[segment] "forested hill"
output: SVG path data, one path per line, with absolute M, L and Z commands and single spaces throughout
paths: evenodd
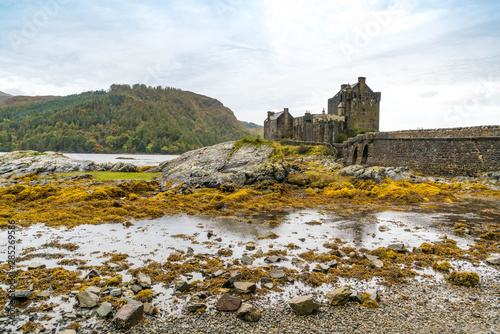
M 0 103 L 1 103 L 6 100 L 7 100 L 13 96 L 8 94 L 7 94 L 0 91 Z
M 242 123 L 237 120 L 232 111 L 215 99 L 179 89 L 158 87 L 154 88 L 137 84 L 132 86 L 126 85 L 112 85 L 108 91 L 93 91 L 30 104 L 0 108 L 0 151 L 24 150 L 108 153 L 136 152 L 173 154 L 230 140 L 236 140 L 248 134 Z

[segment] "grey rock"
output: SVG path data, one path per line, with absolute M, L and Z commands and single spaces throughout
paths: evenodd
M 245 255 L 240 259 L 242 260 L 240 260 L 242 264 L 247 265 L 251 265 L 253 264 L 253 260 L 250 256 L 246 255 Z
M 216 272 L 212 274 L 212 277 L 218 277 L 224 274 L 226 271 L 222 270 L 217 270 Z
M 145 289 L 150 287 L 152 282 L 150 276 L 141 272 L 140 272 L 137 278 L 138 278 L 138 282 L 140 286 Z
M 396 252 L 403 253 L 405 252 L 405 247 L 403 243 L 396 243 L 388 246 L 388 248 Z
M 115 316 L 112 321 L 117 328 L 126 330 L 138 323 L 143 317 L 144 307 L 142 303 L 138 302 L 130 302 L 125 305 L 119 310 Z
M 71 297 L 72 296 L 76 296 L 79 292 L 79 290 L 74 290 L 70 292 Z
M 99 295 L 101 290 L 101 288 L 95 286 L 91 286 L 85 289 L 85 291 L 87 291 L 96 295 Z
M 318 264 L 313 270 L 315 272 L 327 272 L 330 268 L 331 267 L 325 264 L 321 263 L 322 264 Z
M 186 309 L 187 307 L 188 312 L 197 312 L 197 311 L 206 309 L 206 305 L 204 303 L 196 301 L 197 302 L 191 302 L 187 305 Z
M 272 269 L 270 273 L 270 277 L 274 279 L 281 279 L 286 277 L 286 276 L 285 272 L 281 269 Z
M 235 292 L 238 293 L 243 294 L 252 293 L 256 291 L 256 284 L 251 282 L 235 282 L 234 285 Z
M 237 317 L 242 320 L 249 322 L 256 322 L 260 319 L 261 315 L 261 313 L 260 309 L 259 309 L 253 305 L 248 303 L 243 303 L 237 312 Z
M 136 294 L 143 290 L 142 286 L 135 284 L 134 284 L 129 287 L 134 293 L 135 294 Z
M 255 249 L 257 245 L 257 243 L 252 241 L 245 243 L 246 250 L 251 251 L 255 250 Z
M 486 262 L 493 265 L 500 265 L 500 255 L 495 255 L 497 256 L 493 256 L 486 259 Z
M 272 283 L 274 282 L 273 279 L 265 277 L 261 277 L 261 283 Z
M 233 288 L 234 286 L 234 284 L 241 276 L 240 272 L 233 272 L 232 271 L 231 276 L 222 286 L 222 288 Z
M 18 301 L 23 302 L 27 300 L 31 297 L 32 293 L 32 291 L 30 290 L 18 290 L 13 293 L 13 298 Z
M 78 301 L 79 307 L 84 308 L 92 308 L 96 306 L 98 301 L 98 296 L 90 292 L 85 290 L 85 291 L 79 293 L 76 297 Z
M 352 294 L 352 291 L 347 287 L 341 287 L 327 293 L 326 297 L 328 300 L 329 304 L 333 306 L 337 306 L 346 304 Z
M 349 301 L 352 302 L 362 303 L 361 302 L 360 295 L 361 297 L 361 295 L 359 291 L 354 291 L 349 297 Z
M 372 261 L 371 262 L 371 267 L 374 268 L 383 268 L 384 264 L 383 263 L 380 259 L 376 259 Z
M 261 285 L 263 286 L 263 287 L 270 290 L 274 287 L 274 284 L 272 283 L 268 282 Z
M 143 304 L 144 308 L 144 313 L 148 315 L 155 315 L 157 311 L 153 304 L 148 302 Z
M 390 230 L 390 228 L 384 225 L 380 225 L 378 228 L 379 231 L 381 232 L 385 232 Z
M 369 294 L 371 294 L 370 295 L 369 299 L 372 300 L 379 302 L 380 302 L 381 299 L 380 292 L 378 289 L 371 288 L 364 291 Z
M 50 293 L 51 295 L 50 291 L 46 290 L 44 291 L 43 291 L 37 294 L 37 297 L 43 298 L 50 297 Z
M 71 329 L 67 329 L 58 333 L 63 334 L 77 334 L 77 332 L 75 330 Z
M 334 259 L 334 260 L 329 261 L 324 264 L 326 265 L 330 268 L 335 268 L 339 265 L 338 264 L 337 260 Z
M 103 302 L 96 310 L 97 315 L 100 317 L 107 317 L 110 313 L 112 309 L 112 307 L 111 303 L 107 302 Z
M 274 263 L 282 261 L 280 260 L 282 259 L 278 256 L 274 255 L 267 257 L 263 260 L 267 263 Z
M 112 289 L 109 293 L 111 296 L 116 297 L 120 297 L 122 294 L 122 290 L 119 288 L 115 289 Z
M 63 319 L 64 319 L 68 321 L 73 321 L 77 319 L 77 317 L 74 313 L 70 312 L 68 312 L 63 314 Z
M 186 281 L 182 280 L 177 280 L 175 283 L 175 290 L 182 292 L 183 292 L 189 289 L 190 287 L 190 286 Z
M 46 265 L 41 263 L 33 262 L 32 262 L 28 264 L 28 270 L 41 269 L 46 268 Z
M 317 312 L 320 308 L 320 304 L 315 301 L 313 296 L 311 295 L 307 295 L 305 296 L 299 296 L 295 297 L 290 300 L 289 304 L 293 311 L 298 315 L 306 315 L 311 314 Z
M 88 279 L 91 279 L 96 277 L 100 277 L 101 274 L 100 273 L 98 270 L 93 269 L 85 276 L 87 280 Z
M 228 312 L 235 311 L 239 309 L 242 303 L 242 301 L 240 298 L 228 295 L 229 294 L 223 294 L 219 299 L 216 304 L 216 309 L 219 311 Z

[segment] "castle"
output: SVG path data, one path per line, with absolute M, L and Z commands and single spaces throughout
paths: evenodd
M 323 109 L 322 114 L 311 114 L 308 110 L 303 117 L 293 117 L 289 112 L 288 108 L 284 108 L 283 112 L 276 112 L 268 111 L 267 119 L 264 122 L 264 139 L 271 140 L 290 139 L 300 141 L 311 142 L 334 143 L 338 140 L 340 133 L 346 133 L 353 132 L 357 129 L 371 130 L 369 131 L 379 130 L 379 109 L 381 96 L 381 92 L 373 92 L 371 88 L 366 84 L 366 78 L 359 77 L 358 82 L 351 86 L 350 84 L 342 84 L 339 92 L 333 97 L 328 100 L 328 113 Z

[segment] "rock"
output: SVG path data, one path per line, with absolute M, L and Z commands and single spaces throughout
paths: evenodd
M 281 269 L 272 269 L 270 273 L 270 277 L 274 279 L 281 279 L 286 277 L 286 276 L 285 272 Z
M 374 268 L 383 268 L 384 264 L 383 263 L 380 259 L 376 259 L 371 262 L 371 267 Z
M 43 291 L 37 294 L 37 297 L 42 298 L 50 297 L 50 291 L 44 290 L 46 291 Z
M 236 271 L 231 273 L 231 277 L 222 285 L 222 288 L 233 288 L 234 286 L 234 282 L 236 282 L 241 276 L 240 272 L 239 272 Z
M 493 256 L 486 259 L 486 262 L 493 265 L 500 265 L 500 255 L 495 255 L 497 256 Z
M 101 288 L 95 286 L 91 286 L 85 289 L 85 291 L 87 291 L 96 295 L 99 295 L 101 291 Z
M 352 302 L 356 302 L 361 304 L 362 302 L 360 298 L 360 292 L 356 291 L 354 291 L 349 297 L 349 301 Z
M 314 299 L 312 295 L 308 295 L 304 296 L 297 296 L 291 299 L 289 303 L 290 306 L 297 315 L 306 315 L 311 314 L 317 312 L 320 308 L 320 304 L 317 303 Z
M 28 270 L 41 269 L 46 268 L 46 265 L 44 264 L 39 263 L 35 262 L 32 262 L 28 264 Z
M 62 314 L 63 319 L 69 321 L 73 321 L 77 319 L 77 317 L 74 313 L 70 312 L 69 312 Z
M 70 291 L 70 295 L 72 296 L 76 296 L 79 292 L 79 290 L 72 290 L 74 291 Z
M 447 235 L 446 234 L 442 234 L 437 238 L 442 239 L 447 239 Z
M 144 289 L 151 287 L 151 280 L 150 276 L 141 272 L 140 272 L 137 277 L 139 285 Z
M 85 276 L 87 280 L 88 279 L 91 279 L 96 277 L 100 277 L 100 272 L 97 270 L 93 269 Z
M 365 291 L 366 293 L 370 294 L 369 300 L 374 300 L 372 301 L 380 302 L 381 298 L 380 295 L 380 291 L 378 289 L 370 288 Z
M 237 312 L 237 316 L 238 318 L 248 322 L 256 322 L 260 319 L 261 315 L 261 311 L 256 307 L 254 305 L 247 303 L 243 303 Z
M 330 268 L 336 268 L 338 264 L 337 260 L 334 259 L 334 260 L 329 261 L 324 264 L 326 265 Z
M 107 302 L 103 302 L 96 310 L 96 314 L 97 313 L 99 317 L 107 317 L 110 313 L 112 309 L 112 307 L 111 303 Z
M 303 261 L 296 263 L 296 265 L 299 269 L 304 270 L 309 270 L 310 267 L 308 263 Z
M 329 304 L 333 306 L 337 306 L 346 304 L 352 294 L 352 291 L 347 287 L 341 287 L 327 293 L 326 297 L 328 300 Z
M 175 290 L 182 292 L 183 292 L 189 289 L 190 287 L 190 286 L 186 281 L 182 280 L 177 280 L 175 283 Z
M 77 332 L 75 330 L 71 329 L 67 329 L 58 333 L 63 334 L 77 334 Z
M 109 294 L 110 294 L 110 296 L 116 297 L 120 297 L 122 294 L 122 290 L 119 288 L 115 289 L 112 289 Z
M 84 308 L 92 308 L 96 306 L 98 301 L 98 296 L 90 292 L 85 290 L 86 291 L 81 292 L 76 295 L 76 297 L 78 301 L 79 307 Z
M 242 302 L 240 298 L 231 296 L 227 294 L 223 294 L 219 299 L 216 304 L 216 310 L 226 312 L 235 311 L 239 309 L 242 303 Z
M 391 178 L 395 181 L 403 179 L 410 179 L 413 175 L 407 168 L 401 167 L 397 168 L 389 167 L 381 167 L 377 166 L 369 167 L 365 167 L 358 165 L 352 165 L 342 169 L 337 172 L 339 175 L 350 176 L 354 177 L 356 179 L 370 179 L 379 182 L 386 178 Z
M 255 249 L 257 245 L 257 243 L 252 241 L 245 243 L 246 250 L 251 251 L 255 250 Z
M 135 294 L 132 290 L 128 289 L 129 290 L 125 290 L 123 293 L 123 296 L 126 297 L 133 297 Z
M 380 225 L 378 228 L 379 231 L 382 232 L 390 231 L 390 228 L 384 225 Z
M 253 260 L 250 256 L 246 255 L 244 255 L 240 260 L 241 263 L 245 265 L 251 265 L 253 264 Z
M 142 303 L 138 302 L 130 302 L 125 305 L 119 310 L 115 316 L 112 321 L 117 328 L 126 330 L 138 323 L 143 317 L 144 307 Z
M 136 294 L 143 290 L 142 286 L 135 284 L 134 284 L 130 286 L 130 290 L 131 290 Z
M 396 252 L 403 253 L 405 252 L 405 247 L 403 243 L 396 243 L 388 246 L 388 248 Z
M 330 268 L 331 267 L 323 263 L 321 263 L 317 265 L 313 270 L 313 272 L 327 272 Z
M 143 310 L 145 314 L 150 315 L 154 315 L 158 312 L 157 311 L 153 304 L 148 302 L 143 304 L 144 310 Z
M 241 294 L 252 293 L 256 291 L 256 284 L 251 282 L 235 282 L 234 285 L 235 292 Z
M 274 284 L 269 282 L 267 283 L 263 283 L 262 286 L 267 289 L 271 290 L 274 286 Z
M 261 277 L 261 283 L 272 283 L 274 282 L 273 279 L 265 277 Z
M 250 144 L 244 145 L 237 149 L 234 146 L 235 142 L 226 142 L 217 145 L 206 147 L 184 153 L 178 158 L 164 162 L 159 166 L 162 171 L 162 177 L 166 180 L 174 180 L 186 183 L 191 186 L 197 186 L 215 188 L 220 188 L 222 185 L 229 184 L 241 185 L 253 183 L 258 177 L 265 176 L 271 176 L 274 180 L 274 174 L 280 171 L 278 167 L 272 168 L 268 168 L 268 159 L 274 150 L 273 146 L 267 145 L 263 145 L 259 146 Z
M 278 256 L 274 255 L 267 257 L 263 260 L 267 263 L 274 263 L 282 261 L 280 260 L 282 259 Z
M 200 302 L 191 302 L 187 305 L 186 309 L 187 307 L 188 312 L 192 312 L 190 313 L 196 312 L 200 310 L 204 310 L 206 309 L 206 305 L 204 303 Z
M 18 290 L 14 292 L 13 297 L 16 300 L 22 302 L 26 301 L 31 297 L 32 293 L 32 291 L 30 290 Z
M 226 272 L 223 270 L 217 270 L 216 272 L 212 274 L 212 276 L 213 278 L 218 277 L 224 274 Z

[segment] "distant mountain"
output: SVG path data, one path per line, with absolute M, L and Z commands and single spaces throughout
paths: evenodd
M 12 96 L 12 95 L 5 93 L 4 93 L 0 91 L 0 104 L 5 101 L 11 98 Z
M 57 98 L 59 96 L 10 96 L 10 98 L 8 98 L 2 102 L 0 101 L 0 108 L 2 108 L 12 106 L 35 103 L 39 102 L 46 101 Z M 1 96 L 0 99 L 1 100 Z
M 262 127 L 261 126 L 261 125 L 256 124 L 252 122 L 241 121 L 241 122 L 245 127 L 245 128 L 249 129 Z
M 173 88 L 152 87 L 136 84 L 132 86 L 113 84 L 108 91 L 93 91 L 62 97 L 55 97 L 50 100 L 27 104 L 21 104 L 0 108 L 0 151 L 24 150 L 31 149 L 41 151 L 89 152 L 116 153 L 128 152 L 161 153 L 173 154 L 230 140 L 236 140 L 249 133 L 233 113 L 218 100 L 191 92 Z

